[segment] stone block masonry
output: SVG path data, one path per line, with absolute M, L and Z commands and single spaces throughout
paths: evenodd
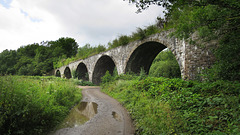
M 169 37 L 169 31 L 166 31 L 153 35 L 145 39 L 132 42 L 126 45 L 117 47 L 113 49 L 89 57 L 85 59 L 76 61 L 55 70 L 55 75 L 60 76 L 64 78 L 72 78 L 72 72 L 76 70 L 79 79 L 88 80 L 98 85 L 101 81 L 101 77 L 108 71 L 112 74 L 116 67 L 118 74 L 123 74 L 129 72 L 140 73 L 141 67 L 148 73 L 153 60 L 154 60 L 158 53 L 167 48 L 172 51 L 180 67 L 181 73 L 182 78 L 186 80 L 193 80 L 198 78 L 198 74 L 201 70 L 211 66 L 214 61 L 214 57 L 209 48 L 202 48 L 196 45 L 191 45 L 187 42 L 173 37 Z

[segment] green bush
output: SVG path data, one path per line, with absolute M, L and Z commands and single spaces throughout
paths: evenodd
M 77 85 L 84 86 L 95 86 L 92 82 L 88 81 L 79 80 L 75 80 L 75 84 Z
M 240 124 L 240 85 L 238 82 L 220 81 L 216 81 L 211 83 L 207 82 L 202 82 L 186 81 L 179 79 L 160 78 L 148 77 L 140 81 L 136 78 L 131 80 L 124 80 L 124 76 L 120 78 L 102 85 L 103 91 L 118 100 L 127 108 L 135 122 L 136 130 L 137 134 L 186 134 L 238 134 L 240 131 L 239 122 Z
M 61 122 L 68 113 L 70 108 L 75 104 L 80 101 L 81 97 L 80 90 L 69 80 L 65 80 L 60 78 L 50 77 L 31 77 L 9 76 L 0 77 L 0 128 L 1 135 L 9 135 L 13 134 L 34 135 L 46 134 L 50 130 L 54 128 L 57 124 Z
M 145 28 L 137 28 L 136 32 L 133 32 L 132 35 L 128 36 L 126 35 L 122 35 L 115 39 L 111 42 L 108 43 L 108 49 L 110 49 L 120 46 L 126 45 L 130 42 L 132 42 L 138 40 L 142 40 L 152 35 L 160 32 L 161 31 L 160 28 L 155 25 L 151 25 Z
M 155 77 L 159 77 L 176 78 L 181 78 L 181 74 L 179 65 L 175 57 L 170 50 L 166 50 L 159 53 L 154 60 L 151 67 L 150 68 L 149 72 L 149 76 Z
M 106 83 L 111 81 L 113 78 L 111 74 L 110 75 L 109 71 L 106 71 L 105 75 L 101 78 L 102 83 Z

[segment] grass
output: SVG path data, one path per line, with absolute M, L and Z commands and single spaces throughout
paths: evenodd
M 70 108 L 71 108 L 77 103 L 81 100 L 81 91 L 77 88 L 73 81 L 54 77 L 36 77 L 14 76 L 0 76 L 0 129 L 1 135 L 10 135 L 14 134 L 23 135 L 38 135 L 45 134 L 54 128 L 58 124 L 63 120 L 68 113 Z
M 147 77 L 140 79 L 142 77 L 128 77 L 131 75 L 121 75 L 121 77 L 116 77 L 110 81 L 102 84 L 102 90 L 123 104 L 130 113 L 134 121 L 136 128 L 136 134 L 150 135 L 155 134 L 217 134 L 215 135 L 222 134 L 222 135 L 229 134 L 239 134 L 240 130 L 240 85 L 238 82 L 218 81 L 210 83 L 208 82 L 201 82 L 186 81 L 179 79 L 175 79 Z

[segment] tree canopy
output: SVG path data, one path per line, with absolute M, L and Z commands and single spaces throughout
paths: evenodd
M 211 40 L 215 40 L 218 41 L 218 45 L 212 48 L 214 53 L 216 57 L 216 62 L 213 66 L 207 73 L 212 75 L 209 79 L 239 80 L 240 80 L 240 29 L 240 1 L 238 0 L 129 0 L 130 3 L 135 3 L 139 13 L 148 8 L 148 7 L 152 5 L 157 5 L 161 6 L 165 8 L 165 14 L 164 18 L 158 18 L 162 22 L 166 29 L 172 29 L 175 31 L 171 34 L 178 38 L 187 39 L 193 43 L 197 40 L 207 42 Z M 195 31 L 198 35 L 198 39 L 191 39 L 190 37 Z
M 9 74 L 28 75 L 42 75 L 47 74 L 54 69 L 53 63 L 55 63 L 62 59 L 62 58 L 66 58 L 71 57 L 76 55 L 78 49 L 78 45 L 73 38 L 59 38 L 58 40 L 54 41 L 41 42 L 40 44 L 36 43 L 21 47 L 15 51 L 16 50 L 5 50 L 1 53 L 0 54 L 0 74 L 3 75 Z
M 240 24 L 240 2 L 237 0 L 129 0 L 130 3 L 135 3 L 139 13 L 146 9 L 151 5 L 157 5 L 161 6 L 165 8 L 165 19 L 169 27 L 174 28 L 175 32 L 174 35 L 183 38 L 188 38 L 193 32 L 198 31 L 201 37 L 207 37 L 211 35 L 218 35 L 215 37 L 219 37 L 219 35 L 224 35 L 235 30 L 239 30 Z

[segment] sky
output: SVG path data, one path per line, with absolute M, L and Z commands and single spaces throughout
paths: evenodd
M 128 0 L 125 1 L 121 0 L 0 0 L 0 52 L 6 49 L 11 50 L 15 50 L 22 46 L 35 43 L 39 43 L 43 41 L 55 41 L 62 37 L 67 37 L 74 38 L 77 42 L 79 46 L 83 46 L 88 43 L 93 46 L 101 44 L 104 45 L 121 35 L 129 35 L 136 30 L 137 26 L 143 28 L 156 22 L 157 16 L 163 16 L 163 9 L 158 6 L 152 6 L 141 13 L 136 13 L 137 9 L 134 4 L 129 4 Z

